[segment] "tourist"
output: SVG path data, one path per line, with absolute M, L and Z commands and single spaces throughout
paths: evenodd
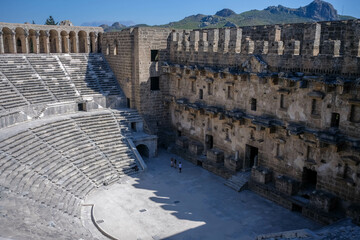
M 182 167 L 182 163 L 180 161 L 179 163 L 179 173 L 181 173 Z

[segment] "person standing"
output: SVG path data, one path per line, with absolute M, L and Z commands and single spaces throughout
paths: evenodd
M 179 173 L 181 173 L 182 169 L 182 164 L 183 163 L 179 162 Z

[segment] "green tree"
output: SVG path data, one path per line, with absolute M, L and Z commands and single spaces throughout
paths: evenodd
M 36 24 L 34 20 L 32 20 L 32 24 Z
M 45 25 L 57 25 L 58 23 L 57 21 L 56 23 L 52 16 L 48 16 L 50 17 L 46 20 Z

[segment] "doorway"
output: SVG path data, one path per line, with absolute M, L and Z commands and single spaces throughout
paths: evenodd
M 144 158 L 149 158 L 149 149 L 146 145 L 142 144 L 141 144 L 136 147 L 140 155 Z
M 314 189 L 316 188 L 317 180 L 317 172 L 308 168 L 304 167 L 303 170 L 302 180 L 304 187 Z
M 254 164 L 258 158 L 258 148 L 254 147 L 250 145 L 246 145 L 245 156 L 245 163 L 244 167 L 246 168 L 250 168 L 255 165 Z
M 338 113 L 332 113 L 331 120 L 331 127 L 336 128 L 340 127 L 339 126 L 340 120 L 340 114 Z
M 207 150 L 210 149 L 214 148 L 213 147 L 213 136 L 211 135 L 206 135 L 205 140 L 205 145 Z

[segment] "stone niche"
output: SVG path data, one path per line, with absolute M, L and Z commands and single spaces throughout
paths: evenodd
M 264 167 L 258 166 L 254 166 L 251 171 L 251 179 L 259 183 L 266 184 L 272 181 L 272 171 Z
M 192 154 L 197 155 L 201 155 L 203 153 L 204 147 L 202 143 L 195 141 L 191 141 L 188 146 L 189 148 L 189 152 Z
M 296 194 L 299 190 L 300 184 L 299 182 L 291 178 L 286 176 L 281 175 L 276 178 L 275 185 L 276 189 L 281 192 L 288 195 L 292 195 Z
M 333 195 L 324 191 L 318 190 L 314 191 L 310 194 L 310 205 L 318 209 L 320 209 L 326 212 L 328 212 L 335 208 L 337 203 L 337 198 Z
M 229 170 L 233 172 L 236 172 L 241 169 L 243 160 L 239 159 L 235 159 L 232 155 L 232 157 L 226 158 L 224 161 L 224 166 Z
M 352 218 L 353 223 L 354 223 L 360 226 L 360 204 L 353 204 L 349 206 L 346 211 L 347 217 L 348 215 L 351 219 Z
M 189 145 L 189 141 L 187 137 L 183 136 L 179 137 L 176 141 L 176 145 L 181 148 L 186 149 L 187 149 Z
M 221 150 L 215 148 L 213 149 L 207 150 L 207 160 L 213 163 L 223 163 L 224 161 L 224 152 Z

